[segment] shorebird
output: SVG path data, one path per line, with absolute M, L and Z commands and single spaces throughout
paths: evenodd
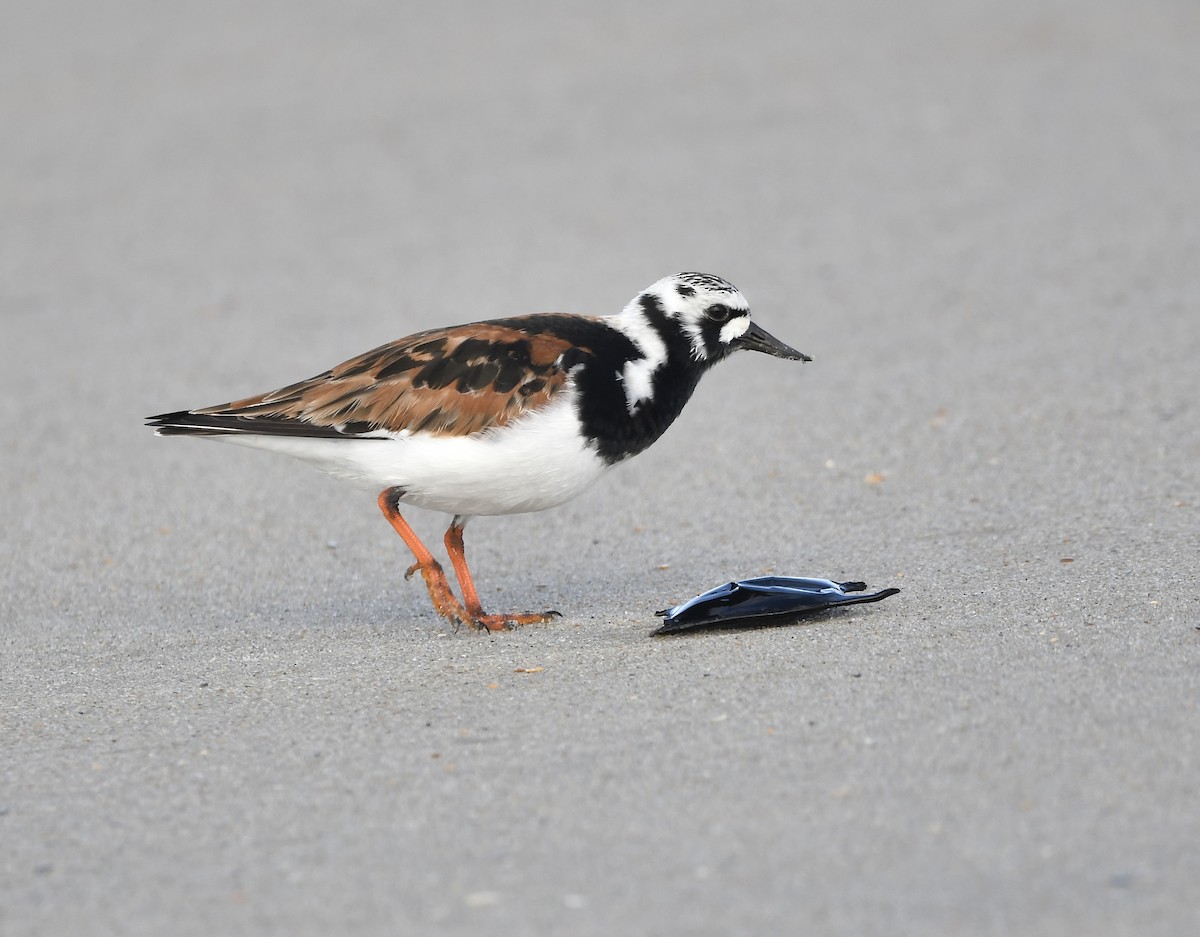
M 421 572 L 436 610 L 451 621 L 493 631 L 551 619 L 558 612 L 499 614 L 484 612 L 466 561 L 462 532 L 470 517 L 538 511 L 557 506 L 579 495 L 609 469 L 650 447 L 680 414 L 706 370 L 737 350 L 751 350 L 798 362 L 812 360 L 751 322 L 748 302 L 730 282 L 708 274 L 682 273 L 662 279 L 640 293 L 616 316 L 534 314 L 423 331 L 371 350 L 302 382 L 217 406 L 166 413 L 147 418 L 159 436 L 200 436 L 285 453 L 378 493 L 378 506 L 416 558 L 405 577 Z M 457 599 L 442 567 L 400 514 L 400 505 L 413 505 L 453 515 L 443 540 L 463 596 Z

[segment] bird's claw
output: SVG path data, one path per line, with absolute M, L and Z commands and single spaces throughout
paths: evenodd
M 544 624 L 554 619 L 563 617 L 561 613 L 553 610 L 540 613 L 490 614 L 479 614 L 473 617 L 471 623 L 476 629 L 491 632 L 512 630 L 520 626 L 532 624 Z
M 511 630 L 522 625 L 546 623 L 563 615 L 555 609 L 540 613 L 486 614 L 477 606 L 464 606 L 454 594 L 449 585 L 442 567 L 435 559 L 424 564 L 417 562 L 408 567 L 404 575 L 405 580 L 410 580 L 416 572 L 421 572 L 436 611 L 450 622 L 456 631 L 464 624 L 476 630 L 489 633 Z

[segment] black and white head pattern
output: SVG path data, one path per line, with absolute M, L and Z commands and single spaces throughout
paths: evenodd
M 721 360 L 733 350 L 733 342 L 750 327 L 750 307 L 736 287 L 720 277 L 703 273 L 687 272 L 664 278 L 646 289 L 630 302 L 616 323 L 641 352 L 641 357 L 627 362 L 620 376 L 624 384 L 627 405 L 632 414 L 639 402 L 653 396 L 653 375 L 667 362 L 671 354 L 685 354 L 702 368 Z
M 701 290 L 713 293 L 738 293 L 737 289 L 729 282 L 714 275 L 692 272 L 684 272 L 659 282 L 674 281 L 676 290 L 682 295 L 694 295 L 688 291 Z

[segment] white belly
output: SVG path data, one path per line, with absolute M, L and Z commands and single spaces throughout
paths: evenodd
M 608 466 L 580 437 L 572 392 L 565 392 L 544 410 L 526 416 L 499 429 L 467 437 L 411 435 L 385 439 L 323 438 L 236 435 L 211 437 L 288 454 L 304 460 L 329 473 L 374 491 L 399 486 L 407 492 L 401 501 L 429 509 L 467 516 L 532 512 L 559 505 L 579 495 L 601 475 Z

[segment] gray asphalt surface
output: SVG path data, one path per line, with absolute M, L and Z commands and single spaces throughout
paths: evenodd
M 590 4 L 7 4 L 0 39 L 0 390 L 3 484 L 0 584 L 0 934 L 1194 934 L 1200 932 L 1200 588 L 1200 9 L 1194 2 L 927 2 L 914 3 Z M 762 325 L 816 359 L 804 367 L 743 354 L 713 372 L 665 439 L 574 503 L 546 514 L 475 521 L 466 538 L 483 597 L 494 609 L 560 608 L 563 621 L 491 638 L 450 631 L 401 572 L 410 560 L 368 496 L 281 457 L 188 440 L 157 439 L 139 424 L 145 413 L 220 402 L 308 376 L 373 345 L 433 325 L 547 309 L 611 313 L 659 276 L 690 269 L 722 274 L 744 289 Z M 770 571 L 901 586 L 900 596 L 796 627 L 652 640 L 653 611 L 724 581 Z M 437 543 L 445 518 L 412 512 L 417 530 Z

